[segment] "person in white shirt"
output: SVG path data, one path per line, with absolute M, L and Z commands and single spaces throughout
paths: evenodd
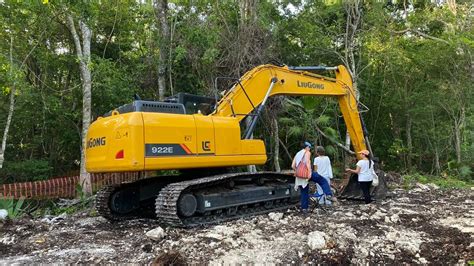
M 314 172 L 316 172 L 324 178 L 327 182 L 330 187 L 331 180 L 333 177 L 331 162 L 329 157 L 325 155 L 325 151 L 324 147 L 320 146 L 316 146 L 316 152 L 317 158 L 316 156 L 313 163 L 314 167 Z M 330 205 L 331 201 L 327 199 L 321 198 L 319 203 L 322 204 L 326 203 L 326 204 Z M 323 191 L 322 187 L 318 184 L 317 185 L 317 190 L 318 194 L 323 195 Z
M 368 150 L 363 150 L 358 153 L 362 155 L 362 159 L 358 161 L 356 165 L 356 169 L 351 169 L 347 168 L 346 171 L 353 173 L 358 174 L 358 181 L 362 191 L 363 191 L 365 203 L 368 204 L 372 202 L 370 191 L 373 179 L 372 172 L 373 172 L 374 162 L 368 158 L 370 154 Z

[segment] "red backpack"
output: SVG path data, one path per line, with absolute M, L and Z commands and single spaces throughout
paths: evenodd
M 306 162 L 306 157 L 309 152 L 306 151 L 302 159 L 298 164 L 296 168 L 295 176 L 303 179 L 307 179 L 311 178 L 311 171 L 309 170 L 308 169 Z

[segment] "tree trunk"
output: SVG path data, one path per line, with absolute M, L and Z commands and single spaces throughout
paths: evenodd
M 346 150 L 350 150 L 350 146 L 351 142 L 350 136 L 348 131 L 346 131 L 345 145 L 344 146 Z
M 262 49 L 264 39 L 260 28 L 257 22 L 258 17 L 257 14 L 258 1 L 254 0 L 238 0 L 239 16 L 238 28 L 237 32 L 231 32 L 229 38 L 234 43 L 229 45 L 230 48 L 227 53 L 229 62 L 227 64 L 228 68 L 231 69 L 230 76 L 240 76 L 248 69 L 262 62 L 262 57 L 265 53 Z
M 440 165 L 439 152 L 437 147 L 435 146 L 434 150 L 435 152 L 435 172 L 437 176 L 439 176 L 441 171 L 440 169 L 441 169 Z
M 88 195 L 92 194 L 90 175 L 86 170 L 85 165 L 86 163 L 85 152 L 87 132 L 91 122 L 91 86 L 90 55 L 91 31 L 86 24 L 79 20 L 79 28 L 81 32 L 81 38 L 78 36 L 72 15 L 68 15 L 67 20 L 67 24 L 73 39 L 76 49 L 76 53 L 79 61 L 81 81 L 82 85 L 83 103 L 82 111 L 83 111 L 81 144 L 80 183 L 84 194 Z M 82 44 L 80 43 L 82 38 Z
M 240 21 L 240 25 L 244 25 L 245 24 L 249 21 L 253 21 L 257 19 L 256 12 L 257 0 L 241 0 L 239 1 Z
M 453 14 L 456 15 L 457 13 L 457 7 L 456 0 L 447 0 L 448 7 Z
M 455 144 L 456 160 L 459 165 L 461 162 L 461 142 L 460 131 L 459 127 L 456 127 L 455 130 Z
M 15 103 L 15 99 L 16 87 L 15 80 L 11 77 L 13 77 L 13 35 L 11 35 L 10 40 L 10 77 L 13 82 L 12 87 L 10 93 L 10 102 L 8 114 L 6 123 L 0 149 L 0 170 L 3 166 L 4 160 L 4 157 L 6 146 L 8 134 L 14 111 Z
M 447 106 L 441 105 L 445 110 L 452 118 L 454 135 L 454 147 L 456 155 L 456 160 L 459 165 L 462 160 L 462 153 L 461 146 L 462 142 L 463 130 L 466 118 L 466 103 L 464 103 L 464 99 L 461 95 L 457 95 L 456 99 L 460 106 Z
M 274 140 L 274 154 L 273 152 L 274 158 L 274 167 L 276 172 L 280 172 L 281 170 L 279 162 L 279 131 L 278 120 L 275 118 L 277 117 L 272 117 L 273 134 Z
M 461 109 L 461 114 L 459 118 L 454 120 L 454 129 L 455 145 L 456 159 L 458 164 L 460 164 L 462 159 L 461 152 L 462 154 L 461 148 L 462 128 L 464 123 L 465 117 L 464 108 Z
M 412 120 L 410 115 L 408 113 L 407 115 L 406 129 L 407 145 L 407 153 L 406 157 L 407 161 L 407 168 L 408 172 L 410 172 L 412 168 L 412 149 L 413 151 L 412 142 L 411 130 L 412 124 Z
M 347 1 L 345 5 L 346 19 L 346 31 L 344 37 L 344 62 L 350 73 L 352 77 L 353 83 L 354 88 L 356 88 L 356 83 L 358 76 L 357 63 L 355 57 L 356 44 L 357 34 L 359 30 L 362 19 L 361 4 L 359 0 L 355 0 L 351 1 Z
M 293 158 L 286 147 L 282 140 L 277 136 L 278 138 L 278 140 L 280 144 L 287 156 L 290 161 L 293 159 Z
M 171 22 L 170 29 L 168 51 L 168 75 L 169 83 L 170 95 L 174 95 L 174 91 L 172 75 L 172 69 L 173 63 L 172 63 L 174 43 L 173 41 L 174 39 L 174 34 L 176 30 L 176 26 L 177 22 L 176 21 L 176 16 Z
M 360 94 L 357 87 L 358 74 L 357 65 L 355 57 L 356 41 L 356 36 L 360 27 L 361 22 L 360 1 L 358 0 L 348 1 L 345 3 L 346 21 L 346 31 L 344 37 L 344 63 L 351 75 L 353 84 L 353 88 L 355 92 L 355 96 L 357 101 L 359 101 Z M 347 130 L 346 135 L 345 148 L 350 150 L 350 144 L 351 142 L 349 133 Z M 346 168 L 351 162 L 351 157 L 345 156 L 344 164 Z
M 159 26 L 161 36 L 160 41 L 159 49 L 158 76 L 158 92 L 159 100 L 163 100 L 165 96 L 166 88 L 166 73 L 168 61 L 168 54 L 170 39 L 170 30 L 168 20 L 168 0 L 156 0 L 155 5 L 156 15 Z
M 435 143 L 431 144 L 431 143 L 429 134 L 427 132 L 427 139 L 431 146 L 433 146 L 435 158 L 434 159 L 434 163 L 435 173 L 438 177 L 439 176 L 441 171 L 440 162 L 439 150 L 438 146 L 439 144 L 439 140 L 436 126 L 437 124 L 435 120 L 433 109 L 431 109 L 431 121 L 432 129 L 434 133 L 433 142 Z M 431 101 L 430 104 L 434 104 Z

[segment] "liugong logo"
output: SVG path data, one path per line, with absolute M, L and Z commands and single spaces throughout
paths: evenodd
M 87 142 L 87 148 L 91 148 L 95 147 L 102 146 L 106 145 L 106 137 L 99 137 L 97 138 L 90 138 Z
M 298 87 L 307 88 L 318 89 L 323 90 L 324 88 L 324 84 L 320 84 L 311 82 L 307 82 L 297 81 L 297 85 Z

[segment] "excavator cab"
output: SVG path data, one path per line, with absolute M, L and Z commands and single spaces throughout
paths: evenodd
M 210 114 L 213 110 L 216 103 L 216 99 L 211 97 L 197 95 L 186 93 L 178 93 L 165 99 L 164 102 L 175 103 L 181 104 L 184 106 L 186 114 L 196 114 L 200 113 L 201 114 L 206 115 Z

